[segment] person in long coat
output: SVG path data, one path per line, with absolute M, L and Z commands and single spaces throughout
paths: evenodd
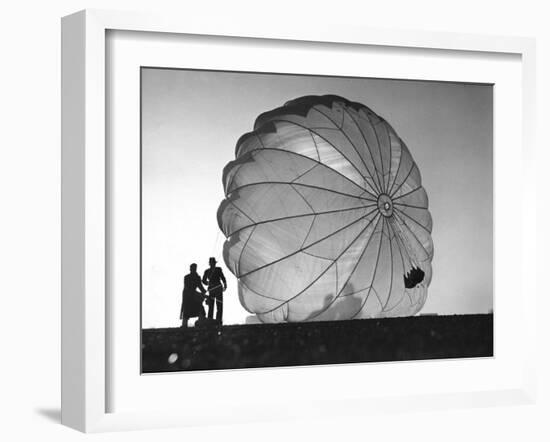
M 184 284 L 182 296 L 182 304 L 180 314 L 180 319 L 182 319 L 182 327 L 187 327 L 189 318 L 198 317 L 200 318 L 205 317 L 205 311 L 203 306 L 203 302 L 205 298 L 206 291 L 202 284 L 200 276 L 197 272 L 197 264 L 194 263 L 190 265 L 190 273 L 184 276 Z

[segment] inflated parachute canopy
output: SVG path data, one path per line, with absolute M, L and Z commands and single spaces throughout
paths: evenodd
M 256 120 L 253 131 L 242 136 L 237 142 L 235 159 L 223 169 L 223 183 L 226 197 L 218 208 L 218 223 L 227 239 L 224 245 L 224 261 L 239 281 L 239 299 L 246 310 L 257 315 L 263 322 L 329 320 L 414 315 L 424 306 L 432 274 L 433 243 L 431 238 L 432 222 L 428 207 L 428 197 L 421 183 L 420 173 L 407 147 L 389 124 L 366 106 L 335 96 L 306 96 L 288 102 L 283 106 L 260 115 Z

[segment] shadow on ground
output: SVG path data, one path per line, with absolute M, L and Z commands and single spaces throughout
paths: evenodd
M 61 410 L 58 408 L 38 408 L 40 409 L 35 409 L 36 414 L 37 414 L 50 421 L 56 423 L 61 423 Z

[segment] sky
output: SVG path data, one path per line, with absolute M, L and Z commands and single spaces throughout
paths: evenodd
M 241 135 L 252 130 L 256 116 L 299 96 L 334 94 L 362 103 L 387 120 L 405 142 L 420 170 L 423 184 L 429 197 L 429 209 L 433 219 L 432 239 L 434 243 L 433 276 L 426 303 L 421 313 L 456 314 L 489 312 L 493 305 L 493 93 L 492 85 L 398 80 L 221 72 L 142 68 L 142 323 L 144 328 L 178 326 L 183 278 L 192 263 L 197 263 L 200 275 L 207 268 L 210 255 L 216 257 L 228 280 L 228 289 L 224 295 L 224 324 L 245 323 L 250 315 L 239 303 L 237 291 L 237 280 L 224 265 L 222 255 L 224 236 L 217 226 L 216 212 L 224 196 L 221 178 L 223 167 L 234 158 L 235 144 Z

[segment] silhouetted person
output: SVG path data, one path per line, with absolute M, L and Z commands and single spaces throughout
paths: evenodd
M 216 305 L 216 320 L 222 323 L 223 305 L 223 291 L 225 291 L 227 287 L 227 283 L 221 268 L 216 266 L 216 261 L 213 257 L 209 259 L 210 267 L 205 271 L 202 280 L 203 284 L 208 285 L 209 296 L 207 300 L 208 310 L 208 318 L 213 320 L 214 304 Z
M 197 264 L 194 263 L 190 265 L 190 273 L 184 276 L 184 284 L 182 296 L 182 305 L 180 315 L 180 319 L 182 319 L 182 327 L 187 327 L 188 319 L 194 317 L 205 317 L 205 311 L 202 304 L 205 297 L 206 291 L 201 282 L 201 278 L 197 272 Z

